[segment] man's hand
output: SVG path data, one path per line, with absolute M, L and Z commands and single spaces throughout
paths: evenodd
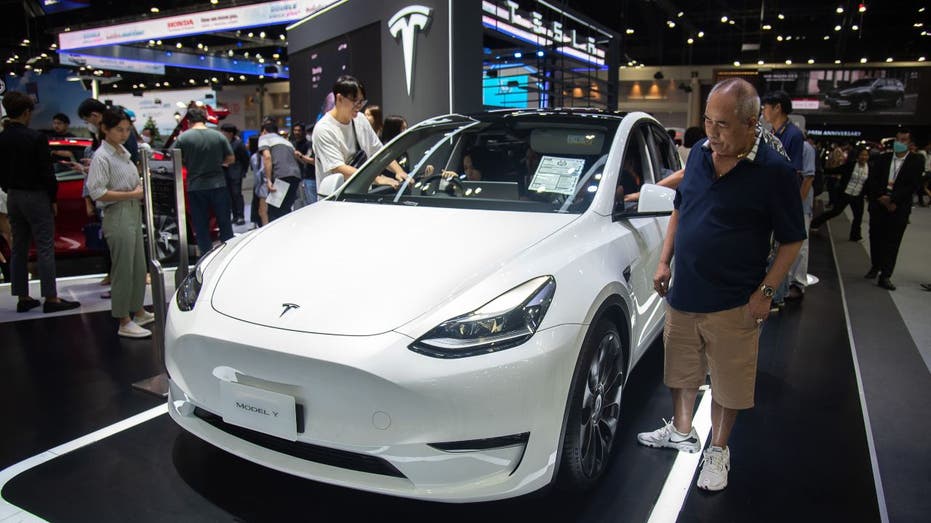
M 878 199 L 879 203 L 885 207 L 887 211 L 891 213 L 895 211 L 897 207 L 895 203 L 891 201 L 891 196 L 887 195 L 883 195 Z
M 57 217 L 57 212 L 58 208 L 57 207 L 57 203 L 53 203 L 51 204 L 53 215 L 53 216 Z
M 268 179 L 266 179 L 266 186 L 269 192 L 275 192 L 278 190 L 277 189 L 272 181 Z
M 94 203 L 89 198 L 85 198 L 85 209 L 87 217 L 92 218 L 96 215 Z
M 748 305 L 750 314 L 759 325 L 768 317 L 771 307 L 771 298 L 766 297 L 761 292 L 757 291 L 751 295 Z
M 139 183 L 130 193 L 130 198 L 136 200 L 140 200 L 144 198 L 144 193 L 143 186 Z
M 671 272 L 669 264 L 661 261 L 658 265 L 653 280 L 654 284 L 654 288 L 661 297 L 665 297 L 668 292 L 670 279 L 671 279 Z
M 374 181 L 374 185 L 379 186 L 387 185 L 391 186 L 395 190 L 399 188 L 400 182 L 393 178 L 383 175 L 378 175 Z

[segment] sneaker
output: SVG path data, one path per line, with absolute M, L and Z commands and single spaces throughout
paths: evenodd
M 871 268 L 864 276 L 864 278 L 869 279 L 876 279 L 879 274 L 879 270 L 876 268 Z
M 921 283 L 920 286 L 926 291 L 931 291 L 931 283 Z
M 235 220 L 234 225 L 240 226 L 245 225 L 246 222 L 245 222 L 244 218 L 239 218 Z
M 153 323 L 155 320 L 155 315 L 147 311 L 142 315 L 138 315 L 138 314 L 134 316 L 133 321 L 136 325 L 140 326 L 144 326 Z
M 27 312 L 32 309 L 39 306 L 41 304 L 39 300 L 33 298 L 29 298 L 25 300 L 19 300 L 17 303 L 17 312 L 22 313 Z
M 728 474 L 730 466 L 729 453 L 729 447 L 722 448 L 714 446 L 710 446 L 704 453 L 699 476 L 696 485 L 703 490 L 714 491 L 718 491 L 722 490 L 727 486 Z
M 890 279 L 886 277 L 881 277 L 878 281 L 877 285 L 882 288 L 886 289 L 890 291 L 896 291 L 896 286 L 892 283 Z
M 119 327 L 118 334 L 119 336 L 131 338 L 145 338 L 151 336 L 151 331 L 139 326 L 133 321 L 129 321 L 129 322 Z
M 671 448 L 691 453 L 698 452 L 701 448 L 698 434 L 693 426 L 689 434 L 681 434 L 674 428 L 673 419 L 667 422 L 664 418 L 664 426 L 651 432 L 644 432 L 637 435 L 638 442 L 643 445 L 656 448 Z
M 47 313 L 64 311 L 74 309 L 80 307 L 80 302 L 66 300 L 60 298 L 58 302 L 51 302 L 46 300 L 43 305 L 43 312 Z

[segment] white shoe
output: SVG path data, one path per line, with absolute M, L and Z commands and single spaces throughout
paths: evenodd
M 153 323 L 155 320 L 155 315 L 152 313 L 146 311 L 143 315 L 136 314 L 132 321 L 137 325 L 141 327 Z
M 712 445 L 704 453 L 701 469 L 696 485 L 701 489 L 711 491 L 718 491 L 722 490 L 727 486 L 730 463 L 728 446 L 723 449 Z
M 124 325 L 121 325 L 118 331 L 118 335 L 121 336 L 131 338 L 145 338 L 151 336 L 151 331 L 140 326 L 132 321 L 130 321 Z
M 693 426 L 689 434 L 680 434 L 674 427 L 673 419 L 667 422 L 664 419 L 664 426 L 652 432 L 644 432 L 637 435 L 638 442 L 643 445 L 658 448 L 671 448 L 692 453 L 698 452 L 701 447 L 698 435 Z

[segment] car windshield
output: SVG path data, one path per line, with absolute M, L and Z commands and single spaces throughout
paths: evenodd
M 875 80 L 870 78 L 866 79 L 861 79 L 854 82 L 849 85 L 848 87 L 868 87 L 872 85 Z
M 457 115 L 432 119 L 400 136 L 380 151 L 348 182 L 335 199 L 345 201 L 495 210 L 538 212 L 582 213 L 588 208 L 598 189 L 619 119 L 597 115 L 493 114 L 488 116 L 472 118 Z M 394 183 L 391 165 L 395 160 L 411 177 L 397 188 L 383 183 Z

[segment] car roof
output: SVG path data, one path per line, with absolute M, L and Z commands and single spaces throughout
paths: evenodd
M 628 113 L 590 108 L 551 108 L 547 109 L 503 109 L 469 114 L 468 116 L 478 120 L 491 122 L 517 118 L 522 119 L 552 118 L 556 120 L 564 119 L 571 120 L 580 117 L 618 122 Z

